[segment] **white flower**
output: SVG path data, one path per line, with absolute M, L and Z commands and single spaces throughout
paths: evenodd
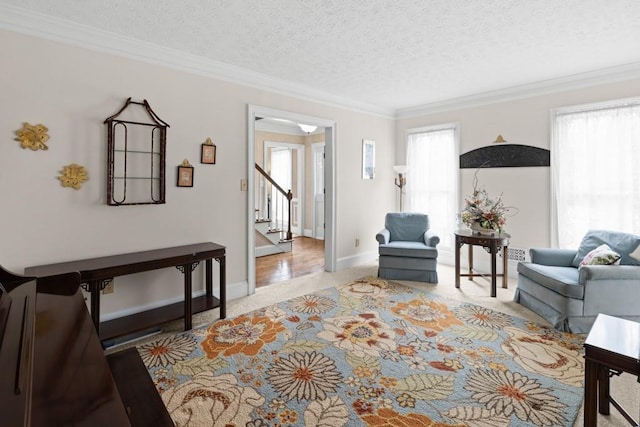
M 381 351 L 388 350 L 395 350 L 396 346 L 395 338 L 396 334 L 379 316 L 378 312 L 365 312 L 355 316 L 347 316 L 324 319 L 323 324 L 325 330 L 319 333 L 317 337 L 333 342 L 334 346 L 352 353 L 356 357 L 363 357 L 367 355 L 378 357 Z
M 162 398 L 173 420 L 177 427 L 188 426 L 194 420 L 198 420 L 199 424 L 215 427 L 221 427 L 231 425 L 245 425 L 251 421 L 251 412 L 256 408 L 264 404 L 265 399 L 252 388 L 238 386 L 236 378 L 231 374 L 216 376 L 210 372 L 202 372 L 193 376 L 191 380 L 169 389 L 162 394 Z

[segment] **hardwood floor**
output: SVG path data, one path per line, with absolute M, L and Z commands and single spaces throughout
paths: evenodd
M 307 237 L 295 236 L 293 243 L 293 251 L 286 253 L 265 256 L 256 258 L 256 288 L 316 272 L 324 271 L 324 240 L 320 240 Z

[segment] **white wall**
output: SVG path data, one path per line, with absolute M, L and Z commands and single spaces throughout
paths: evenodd
M 640 95 L 640 79 L 619 83 L 609 84 L 497 103 L 471 108 L 461 109 L 397 120 L 396 136 L 398 163 L 404 163 L 406 138 L 406 131 L 411 128 L 455 122 L 460 124 L 460 154 L 489 145 L 501 134 L 509 143 L 529 145 L 550 150 L 550 109 L 558 107 L 590 103 Z M 519 167 L 515 168 L 483 168 L 478 173 L 479 183 L 487 189 L 492 196 L 502 194 L 505 205 L 518 207 L 519 212 L 508 220 L 506 231 L 512 235 L 511 246 L 527 250 L 532 247 L 548 247 L 550 242 L 550 167 Z M 474 169 L 460 169 L 461 205 L 465 196 L 471 194 Z M 482 262 L 483 258 L 477 257 L 478 262 Z
M 219 242 L 227 247 L 227 276 L 231 295 L 240 296 L 247 286 L 247 193 L 240 191 L 240 180 L 247 177 L 247 157 L 246 112 L 248 103 L 337 121 L 336 158 L 337 222 L 336 226 L 338 266 L 345 266 L 376 254 L 375 234 L 382 226 L 385 212 L 398 209 L 392 164 L 403 163 L 406 129 L 449 122 L 460 122 L 462 153 L 490 144 L 500 133 L 511 143 L 549 148 L 549 112 L 550 108 L 640 95 L 640 79 L 524 99 L 397 120 L 302 100 L 262 90 L 12 32 L 0 31 L 0 51 L 3 67 L 0 83 L 0 136 L 0 194 L 2 202 L 0 221 L 0 265 L 19 274 L 28 266 L 205 241 Z M 167 155 L 167 192 L 165 205 L 112 207 L 106 205 L 106 134 L 103 120 L 117 111 L 129 95 L 135 100 L 147 99 L 160 118 L 169 123 Z M 480 170 L 480 181 L 492 194 L 503 192 L 505 203 L 519 207 L 520 212 L 507 223 L 514 247 L 549 246 L 549 168 L 498 168 Z M 109 317 L 134 309 L 181 298 L 181 274 L 174 268 L 115 279 L 115 293 L 102 298 L 102 315 Z M 49 151 L 23 150 L 14 139 L 23 122 L 49 126 Z M 62 187 L 57 179 L 60 169 L 73 162 L 88 168 L 90 179 L 79 191 Z M 376 179 L 361 180 L 361 139 L 376 140 Z M 175 187 L 176 167 L 186 157 L 196 167 L 194 188 Z M 210 136 L 218 146 L 216 166 L 199 164 L 199 145 Z M 462 197 L 470 192 L 473 170 L 461 172 Z M 197 268 L 195 289 L 200 289 L 201 268 Z
M 247 192 L 240 192 L 240 179 L 247 179 L 247 104 L 253 104 L 337 121 L 337 242 L 336 247 L 339 266 L 376 252 L 375 234 L 381 227 L 385 213 L 394 207 L 393 164 L 395 145 L 393 120 L 289 97 L 274 93 L 12 32 L 0 31 L 0 51 L 3 67 L 0 83 L 0 136 L 0 193 L 2 204 L 0 223 L 0 265 L 16 273 L 22 273 L 25 267 L 92 257 L 206 241 L 213 241 L 227 246 L 227 279 L 230 292 L 247 289 Z M 106 206 L 106 133 L 103 120 L 118 111 L 128 96 L 138 100 L 147 99 L 158 116 L 168 123 L 166 205 Z M 182 276 L 176 269 L 168 269 L 115 279 L 115 294 L 102 297 L 102 317 L 112 317 L 129 309 L 181 298 Z M 46 124 L 51 137 L 48 151 L 23 150 L 14 139 L 23 122 Z M 363 138 L 377 141 L 377 177 L 371 181 L 361 180 L 361 142 Z M 80 190 L 61 187 L 57 177 L 62 167 L 76 162 L 87 169 L 90 177 Z M 176 188 L 176 168 L 186 157 L 195 167 L 193 188 Z M 199 164 L 200 144 L 209 136 L 217 146 L 217 165 Z M 200 289 L 201 267 L 197 267 L 194 289 Z M 361 245 L 357 249 L 353 241 L 360 237 Z

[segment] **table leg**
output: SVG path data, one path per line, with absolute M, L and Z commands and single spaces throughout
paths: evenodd
M 458 240 L 458 238 L 456 235 L 455 250 L 455 286 L 456 288 L 460 288 L 460 249 L 461 245 Z
M 610 392 L 610 383 L 609 370 L 606 366 L 599 365 L 598 372 L 598 413 L 605 415 L 610 415 L 610 398 L 609 400 Z
M 497 274 L 496 270 L 497 266 L 497 245 L 493 242 L 490 247 L 491 253 L 491 297 L 497 297 Z
M 212 260 L 208 258 L 205 262 L 205 277 L 206 295 L 207 297 L 211 297 L 213 296 L 212 287 Z
M 192 329 L 192 264 L 190 263 L 182 266 L 184 277 L 184 330 L 186 331 Z
M 469 244 L 468 245 L 468 274 L 469 272 L 468 280 L 471 281 L 473 280 L 473 261 L 474 263 L 473 256 L 473 245 Z
M 220 272 L 220 319 L 226 318 L 226 258 L 227 257 L 223 256 L 215 259 L 219 262 Z
M 100 336 L 100 287 L 101 281 L 99 280 L 88 281 L 90 292 L 90 297 L 91 317 L 98 336 Z
M 597 393 L 599 370 L 599 364 L 591 360 L 587 359 L 585 361 L 585 392 L 584 415 L 584 427 L 597 427 L 597 414 L 596 410 L 597 404 Z
M 504 288 L 508 288 L 508 248 L 509 247 L 505 246 L 502 248 L 503 266 L 503 280 L 502 287 Z

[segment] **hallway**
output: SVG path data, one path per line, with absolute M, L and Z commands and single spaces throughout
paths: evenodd
M 324 271 L 324 240 L 320 240 L 307 237 L 295 236 L 293 242 L 293 249 L 291 252 L 271 255 L 256 258 L 256 288 L 316 272 Z

